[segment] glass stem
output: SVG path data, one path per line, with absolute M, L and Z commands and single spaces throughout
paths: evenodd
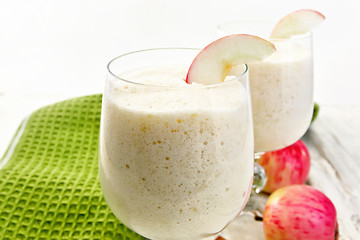
M 266 184 L 267 178 L 264 168 L 260 165 L 258 163 L 258 159 L 265 153 L 261 152 L 260 152 L 255 153 L 254 175 L 253 182 L 252 191 L 257 194 L 261 192 Z

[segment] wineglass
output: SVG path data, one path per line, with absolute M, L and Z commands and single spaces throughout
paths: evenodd
M 239 215 L 246 204 L 251 191 L 253 175 L 254 138 L 247 66 L 243 64 L 237 74 L 230 77 L 224 82 L 212 85 L 188 84 L 184 82 L 188 68 L 199 51 L 198 49 L 173 48 L 169 49 L 150 49 L 125 54 L 110 61 L 103 98 L 101 120 L 99 147 L 99 174 L 102 191 L 110 209 L 119 220 L 132 230 L 147 238 L 156 240 L 213 239 L 231 221 Z
M 250 88 L 254 123 L 255 158 L 258 159 L 263 152 L 277 150 L 283 148 L 292 144 L 302 137 L 310 125 L 313 111 L 313 65 L 312 34 L 311 32 L 284 39 L 269 39 L 275 46 L 277 50 L 274 54 L 262 61 L 248 63 L 249 69 Z M 264 38 L 268 39 L 274 25 L 263 22 L 239 22 L 230 22 L 222 24 L 217 27 L 217 37 L 221 37 L 232 34 L 239 33 L 245 33 L 254 34 Z M 255 179 L 260 178 L 260 184 L 255 186 L 256 192 L 260 192 L 265 183 L 262 178 L 261 172 L 260 177 L 255 175 Z M 261 168 L 258 164 L 256 168 Z

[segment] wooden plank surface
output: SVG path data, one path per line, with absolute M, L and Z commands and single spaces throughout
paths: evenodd
M 321 106 L 319 115 L 303 138 L 310 152 L 311 158 L 311 167 L 308 179 L 309 184 L 325 193 L 332 201 L 336 207 L 341 240 L 360 240 L 360 189 L 359 185 L 360 181 L 360 106 L 349 107 Z M 245 240 L 265 240 L 261 221 L 255 221 L 254 216 L 249 214 L 245 214 L 232 223 L 224 232 L 224 236 L 228 240 L 238 239 Z M 268 195 L 262 194 L 255 197 L 253 204 L 249 209 L 257 208 L 262 211 L 266 202 Z
M 303 138 L 309 149 L 312 161 L 309 177 L 309 183 L 323 192 L 332 200 L 337 210 L 340 233 L 340 239 L 347 240 L 360 240 L 360 189 L 359 185 L 360 181 L 360 107 L 321 107 L 319 117 L 307 133 Z

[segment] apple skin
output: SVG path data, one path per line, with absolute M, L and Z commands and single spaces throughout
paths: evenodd
M 264 169 L 268 179 L 264 188 L 263 191 L 267 193 L 271 193 L 280 188 L 286 186 L 296 184 L 302 184 L 306 181 L 310 168 L 310 157 L 309 152 L 306 146 L 303 141 L 299 140 L 291 145 L 285 148 L 275 151 L 267 152 L 261 156 L 258 160 L 258 162 Z
M 265 207 L 263 217 L 263 228 L 267 240 L 333 240 L 339 238 L 336 210 L 330 199 L 324 194 L 318 190 L 308 185 L 293 185 L 281 188 L 270 195 Z
M 195 58 L 189 68 L 186 78 L 186 83 L 190 84 L 194 82 L 206 85 L 221 83 L 229 73 L 232 67 L 236 65 L 240 65 L 251 62 L 260 61 L 274 53 L 276 50 L 275 46 L 270 42 L 259 37 L 247 34 L 233 34 L 216 40 L 211 43 L 201 50 Z
M 301 9 L 290 13 L 281 19 L 275 26 L 270 36 L 271 39 L 284 39 L 289 38 L 294 35 L 304 34 L 319 25 L 325 20 L 325 16 L 319 12 L 311 9 Z
M 315 102 L 314 105 L 313 115 L 312 116 L 311 123 L 313 123 L 317 117 L 319 113 L 320 109 L 320 108 L 319 104 Z

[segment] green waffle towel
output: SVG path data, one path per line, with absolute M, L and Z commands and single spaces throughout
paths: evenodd
M 0 239 L 139 239 L 143 239 L 118 221 L 108 207 L 103 197 L 99 183 L 97 158 L 98 140 L 102 95 L 93 95 L 68 100 L 44 107 L 31 114 L 20 127 L 5 155 L 0 161 L 0 166 L 4 165 L 0 171 Z

